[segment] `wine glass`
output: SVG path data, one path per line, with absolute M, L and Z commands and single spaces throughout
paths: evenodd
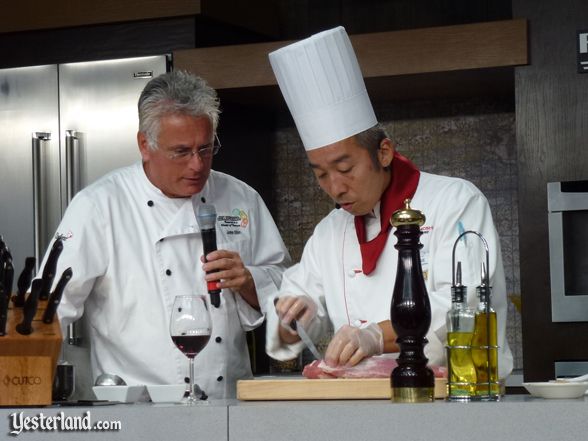
M 175 297 L 170 320 L 170 334 L 172 340 L 179 350 L 183 352 L 189 359 L 189 372 L 190 384 L 189 395 L 187 398 L 187 404 L 192 405 L 200 402 L 194 393 L 194 358 L 208 343 L 212 332 L 212 328 L 209 310 L 206 300 L 206 296 L 202 295 L 182 295 Z

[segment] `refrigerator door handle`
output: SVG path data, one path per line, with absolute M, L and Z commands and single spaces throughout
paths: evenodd
M 39 266 L 42 260 L 44 251 L 47 245 L 43 238 L 47 237 L 46 230 L 47 229 L 45 221 L 46 217 L 46 208 L 47 196 L 45 193 L 45 187 L 46 173 L 44 165 L 44 147 L 47 142 L 51 140 L 51 132 L 33 132 L 32 137 L 32 151 L 33 191 L 33 209 L 34 231 L 34 237 L 36 265 L 36 271 L 38 272 Z
M 80 175 L 79 171 L 80 167 L 79 156 L 79 141 L 78 132 L 71 130 L 66 130 L 65 135 L 66 172 L 66 200 L 68 205 L 80 188 Z
M 66 201 L 68 205 L 76 194 L 80 189 L 80 176 L 79 171 L 80 167 L 79 156 L 79 138 L 78 133 L 74 130 L 65 130 L 65 155 L 66 159 L 65 163 L 66 187 Z M 78 346 L 81 344 L 81 336 L 78 328 L 77 321 L 68 325 L 67 330 L 67 336 L 66 340 L 68 344 Z

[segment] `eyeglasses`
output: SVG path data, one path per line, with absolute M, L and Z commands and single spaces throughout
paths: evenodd
M 166 156 L 171 160 L 178 163 L 188 162 L 194 155 L 198 155 L 201 160 L 206 160 L 217 154 L 221 146 L 220 140 L 216 134 L 213 143 L 199 149 L 179 148 L 169 151 Z

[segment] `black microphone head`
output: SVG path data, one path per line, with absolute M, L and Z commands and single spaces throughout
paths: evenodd
M 199 204 L 195 209 L 195 214 L 198 225 L 201 230 L 208 230 L 215 229 L 216 219 L 217 218 L 216 211 L 214 205 L 210 204 Z

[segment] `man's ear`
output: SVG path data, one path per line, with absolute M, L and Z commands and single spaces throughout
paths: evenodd
M 150 158 L 151 152 L 147 139 L 146 135 L 142 132 L 139 131 L 137 134 L 137 140 L 140 152 L 142 159 L 143 162 L 148 162 Z
M 378 151 L 378 158 L 379 162 L 382 167 L 388 167 L 391 165 L 394 155 L 394 151 L 395 151 L 393 143 L 388 138 L 384 138 L 381 142 Z

